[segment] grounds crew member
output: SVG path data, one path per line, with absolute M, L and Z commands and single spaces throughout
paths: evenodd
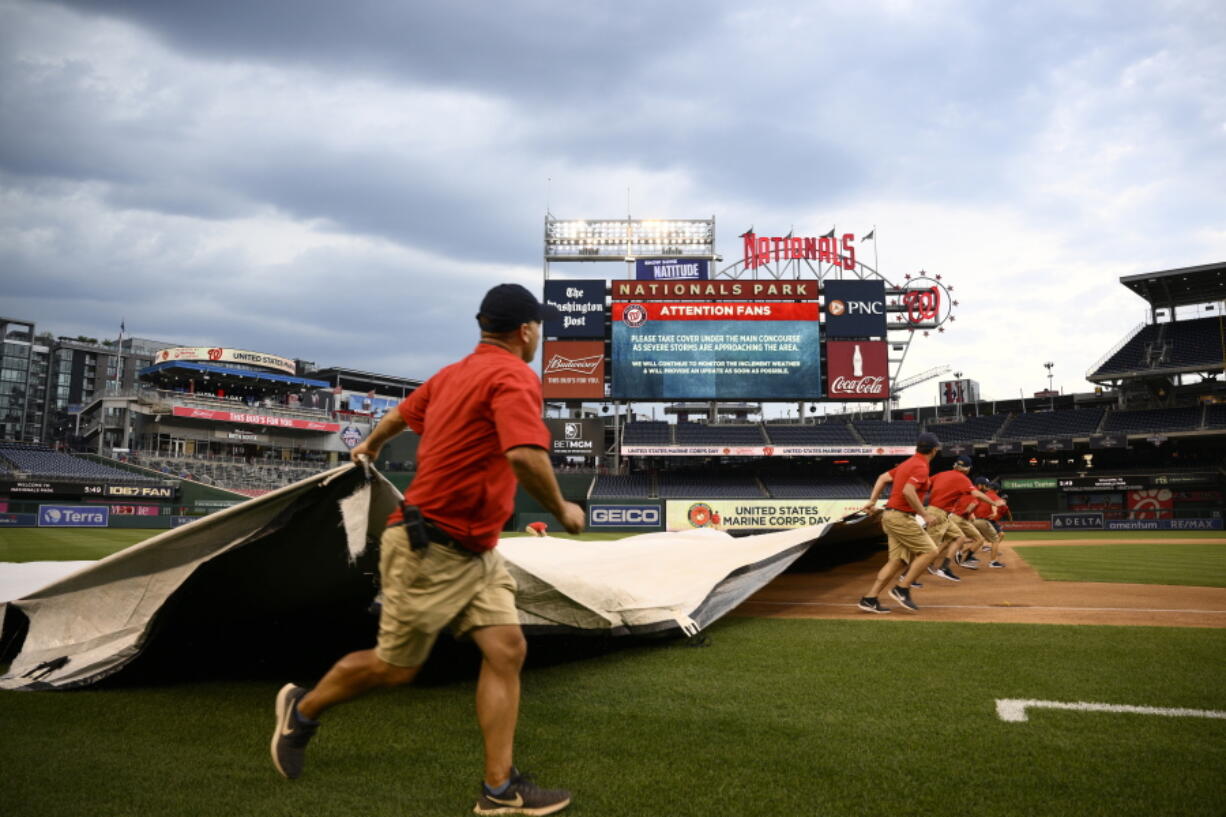
M 376 648 L 344 655 L 311 691 L 288 683 L 277 695 L 272 755 L 279 773 L 296 779 L 303 771 L 305 748 L 325 710 L 373 689 L 411 682 L 444 626 L 474 641 L 484 655 L 476 692 L 476 710 L 484 747 L 484 780 L 474 811 L 479 814 L 550 814 L 570 804 L 568 791 L 541 789 L 517 772 L 512 757 L 520 694 L 520 671 L 527 651 L 515 604 L 515 584 L 496 548 L 503 523 L 512 514 L 517 481 L 572 534 L 584 528 L 583 509 L 562 498 L 549 458 L 550 435 L 543 422 L 540 381 L 530 366 L 540 342 L 542 318 L 556 316 L 555 308 L 543 305 L 523 286 L 503 283 L 487 292 L 477 317 L 482 337 L 473 353 L 435 374 L 382 419 L 367 439 L 352 450 L 352 459 L 375 458 L 387 441 L 409 427 L 421 436 L 416 477 L 405 494 L 404 510 L 392 514 L 381 541 L 382 608 Z
M 992 558 L 988 566 L 992 568 L 1004 568 L 1005 564 L 1000 561 L 1002 544 L 1004 535 L 999 526 L 998 520 L 1012 517 L 1007 505 L 998 492 L 999 486 L 988 482 L 985 478 L 982 488 L 989 497 L 1000 502 L 1000 505 L 986 506 L 981 505 L 975 509 L 974 525 L 990 544 L 984 545 L 985 550 L 990 548 L 992 552 Z
M 899 572 L 904 561 L 911 565 L 890 591 L 890 596 L 908 610 L 915 611 L 919 609 L 910 596 L 910 585 L 923 572 L 937 552 L 937 547 L 916 518 L 923 517 L 932 530 L 938 523 L 936 517 L 928 513 L 921 498 L 929 489 L 929 464 L 940 449 L 939 439 L 933 433 L 923 432 L 917 438 L 916 453 L 890 471 L 878 477 L 865 511 L 873 508 L 886 483 L 893 482 L 893 488 L 882 518 L 882 526 L 888 537 L 888 554 L 886 563 L 879 572 L 870 593 L 859 600 L 858 607 L 866 612 L 887 613 L 891 610 L 878 602 L 878 595 Z
M 944 524 L 942 541 L 938 541 L 938 546 L 944 548 L 945 555 L 942 565 L 934 572 L 943 578 L 958 581 L 951 568 L 951 557 L 970 569 L 977 569 L 978 562 L 971 563 L 961 558 L 962 548 L 969 543 L 982 542 L 982 538 L 966 518 L 976 502 L 993 502 L 985 493 L 974 486 L 968 476 L 974 462 L 968 455 L 961 455 L 955 461 L 951 469 L 932 476 L 932 491 L 929 508 Z

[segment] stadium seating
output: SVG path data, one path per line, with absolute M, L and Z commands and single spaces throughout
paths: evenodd
M 803 425 L 767 424 L 764 428 L 771 443 L 778 446 L 853 446 L 861 444 L 852 434 L 843 422 Z
M 9 470 L 32 477 L 49 478 L 68 481 L 100 480 L 109 482 L 146 483 L 158 481 L 132 472 L 111 467 L 91 460 L 53 451 L 44 447 L 30 444 L 6 443 L 0 446 L 0 458 L 7 461 Z
M 733 474 L 725 475 L 694 472 L 673 472 L 666 474 L 660 474 L 658 478 L 658 489 L 660 498 L 765 498 L 766 496 L 754 475 Z
M 762 481 L 772 497 L 779 499 L 866 499 L 871 492 L 871 486 L 859 479 L 838 477 L 772 475 L 762 477 Z
M 675 429 L 675 438 L 678 445 L 754 446 L 761 446 L 767 443 L 760 425 L 709 425 L 698 423 L 678 423 Z
M 1208 317 L 1197 319 L 1147 325 L 1097 368 L 1090 376 L 1098 377 L 1156 370 L 1183 369 L 1204 366 L 1220 369 L 1223 365 L 1221 317 Z
M 870 445 L 914 445 L 920 430 L 919 424 L 914 421 L 904 421 L 888 422 L 876 420 L 858 420 L 851 424 L 863 440 Z
M 1103 425 L 1103 432 L 1129 433 L 1131 434 L 1164 431 L 1191 431 L 1200 428 L 1202 409 L 1198 406 L 1184 408 L 1124 411 L 1116 411 L 1109 413 Z
M 1103 419 L 1104 410 L 1100 408 L 1018 414 L 1013 417 L 998 434 L 999 439 L 1022 440 L 1033 440 L 1043 438 L 1070 437 L 1086 437 L 1096 432 Z
M 241 492 L 272 490 L 286 486 L 327 469 L 329 465 L 298 462 L 290 463 L 272 460 L 252 463 L 152 456 L 135 453 L 129 457 L 132 463 L 166 474 L 170 478 L 182 478 Z
M 960 443 L 985 442 L 994 438 L 1007 418 L 1007 415 L 990 415 L 969 418 L 962 422 L 956 423 L 928 423 L 926 430 L 933 433 L 944 443 Z
M 1219 428 L 1226 427 L 1226 405 L 1222 404 L 1214 404 L 1206 406 L 1205 421 L 1206 428 Z
M 597 476 L 590 493 L 591 498 L 618 498 L 649 497 L 655 495 L 651 477 L 646 474 L 629 474 L 625 475 L 603 475 Z
M 623 444 L 636 445 L 672 445 L 672 424 L 662 421 L 640 421 L 632 423 L 628 423 L 624 426 L 622 440 Z

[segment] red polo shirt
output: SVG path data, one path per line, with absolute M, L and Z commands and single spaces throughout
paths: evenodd
M 966 474 L 952 469 L 934 475 L 931 479 L 932 483 L 932 493 L 929 504 L 950 513 L 957 512 L 959 504 L 964 496 L 968 495 L 973 486 Z
M 1003 505 L 997 508 L 987 503 L 982 503 L 975 510 L 975 517 L 986 519 L 1004 519 L 1009 512 L 1008 505 Z M 984 493 L 994 501 L 999 501 L 1000 497 L 998 493 L 992 490 L 985 490 Z
M 928 490 L 929 482 L 929 463 L 927 457 L 917 453 L 901 463 L 889 472 L 893 475 L 893 486 L 885 507 L 914 514 L 914 510 L 904 496 L 904 487 L 908 484 L 913 485 L 922 499 L 924 493 Z
M 524 444 L 549 450 L 552 438 L 541 417 L 543 407 L 540 382 L 533 370 L 516 355 L 496 345 L 481 343 L 470 355 L 438 372 L 397 406 L 400 414 L 410 428 L 421 436 L 417 454 L 418 471 L 405 494 L 406 502 L 415 505 L 442 530 L 476 552 L 495 548 L 503 525 L 513 512 L 516 479 L 504 452 Z M 399 509 L 389 517 L 389 524 L 402 521 Z

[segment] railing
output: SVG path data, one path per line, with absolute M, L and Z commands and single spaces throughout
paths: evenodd
M 1099 369 L 1142 331 L 1149 325 L 1143 321 L 1126 334 L 1124 338 L 1117 343 L 1105 354 L 1092 365 L 1086 372 L 1086 377 L 1088 378 Z

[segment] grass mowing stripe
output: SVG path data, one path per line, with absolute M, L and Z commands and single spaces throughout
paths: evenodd
M 542 784 L 574 789 L 573 813 L 614 817 L 811 814 L 1005 815 L 1071 813 L 1090 815 L 1199 815 L 1226 812 L 1226 725 L 1219 721 L 1037 710 L 1024 725 L 999 721 L 994 699 L 1082 700 L 1115 704 L 1226 710 L 1226 687 L 1216 682 L 1225 668 L 1226 632 L 1217 630 L 952 624 L 931 622 L 815 621 L 740 618 L 724 620 L 710 630 L 712 647 L 694 650 L 672 643 L 616 649 L 593 658 L 557 663 L 543 660 L 549 642 L 535 639 L 526 675 L 516 763 L 538 773 Z M 471 672 L 459 678 L 370 696 L 327 714 L 303 778 L 291 784 L 277 777 L 267 756 L 273 697 L 282 679 L 68 693 L 0 693 L 0 749 L 6 759 L 5 803 L 22 815 L 323 815 L 457 814 L 470 810 L 480 773 L 480 741 L 473 714 Z M 452 652 L 475 670 L 476 656 Z
M 1059 547 L 1015 545 L 1013 549 L 1046 580 L 1063 581 L 1110 582 L 1215 587 L 1226 587 L 1226 545 L 1181 543 L 1159 545 L 1143 544 L 1067 545 Z
M 156 529 L 92 529 L 48 528 L 10 528 L 0 530 L 0 562 L 59 561 L 68 561 L 98 559 L 164 532 Z

